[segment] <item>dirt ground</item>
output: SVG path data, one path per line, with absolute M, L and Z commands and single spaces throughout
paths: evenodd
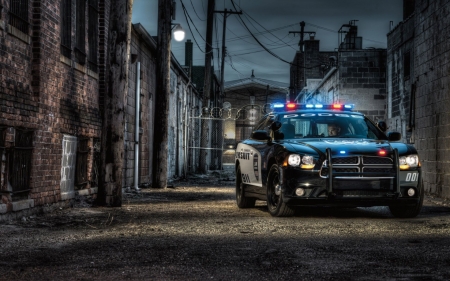
M 25 217 L 17 221 L 4 222 L 0 224 L 0 280 L 380 280 L 450 280 L 450 210 L 447 202 L 427 197 L 423 213 L 416 219 L 395 219 L 383 208 L 303 210 L 293 218 L 274 218 L 269 215 L 264 203 L 257 201 L 257 208 L 240 210 L 236 206 L 234 200 L 234 180 L 230 179 L 195 178 L 189 182 L 179 182 L 166 189 L 143 189 L 139 192 L 125 192 L 123 208 L 94 207 L 88 198 L 76 198 L 72 208 L 58 209 L 44 215 Z

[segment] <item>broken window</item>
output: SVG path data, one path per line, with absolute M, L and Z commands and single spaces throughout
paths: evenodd
M 28 0 L 10 0 L 9 20 L 9 24 L 25 34 L 28 34 L 29 29 L 28 12 Z

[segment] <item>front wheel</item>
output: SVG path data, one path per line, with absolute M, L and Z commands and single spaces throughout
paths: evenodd
M 254 198 L 247 197 L 246 198 L 244 189 L 245 185 L 242 181 L 242 176 L 239 164 L 236 170 L 236 202 L 238 207 L 241 208 L 251 208 L 255 206 L 256 199 Z
M 416 205 L 412 206 L 389 206 L 390 211 L 395 217 L 404 218 L 412 218 L 417 216 L 420 212 L 423 204 L 424 196 L 424 191 L 423 182 L 422 180 L 418 186 L 417 190 L 419 193 L 419 197 L 417 202 Z
M 273 216 L 277 217 L 281 217 L 292 216 L 295 210 L 287 205 L 283 202 L 282 195 L 279 170 L 277 165 L 275 163 L 270 169 L 267 182 L 267 205 L 269 213 Z

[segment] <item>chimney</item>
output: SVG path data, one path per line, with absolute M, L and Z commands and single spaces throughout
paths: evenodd
M 193 62 L 193 44 L 191 40 L 189 38 L 185 43 L 185 66 L 189 67 L 192 66 Z
M 414 13 L 415 7 L 415 1 L 413 0 L 403 0 L 403 20 L 404 20 L 410 16 L 410 15 Z

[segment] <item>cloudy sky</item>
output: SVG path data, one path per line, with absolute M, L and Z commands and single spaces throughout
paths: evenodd
M 289 63 L 293 60 L 295 53 L 299 48 L 299 34 L 288 33 L 292 31 L 300 31 L 300 21 L 306 22 L 305 31 L 316 32 L 315 39 L 320 40 L 320 51 L 332 51 L 337 48 L 340 37 L 338 31 L 343 24 L 347 24 L 352 20 L 357 20 L 358 33 L 363 39 L 363 48 L 386 48 L 386 34 L 402 20 L 403 10 L 403 0 L 234 0 L 237 11 L 242 11 L 242 15 L 228 15 L 226 23 L 226 40 L 227 56 L 225 62 L 225 81 L 250 77 L 253 69 L 256 77 L 289 83 Z M 194 65 L 205 65 L 206 12 L 208 0 L 176 0 L 176 18 L 173 22 L 180 23 L 186 31 L 186 36 L 185 40 L 190 39 L 194 45 Z M 152 36 L 157 36 L 157 16 L 158 0 L 134 0 L 132 22 L 142 24 Z M 213 39 L 214 55 L 214 70 L 220 70 L 223 23 L 223 14 L 217 13 L 215 18 Z M 177 42 L 172 39 L 172 52 L 181 65 L 185 64 L 184 42 Z M 235 10 L 231 0 L 216 0 L 216 11 Z M 250 32 L 268 49 L 275 55 L 272 55 L 259 45 Z M 310 38 L 306 34 L 305 39 Z

